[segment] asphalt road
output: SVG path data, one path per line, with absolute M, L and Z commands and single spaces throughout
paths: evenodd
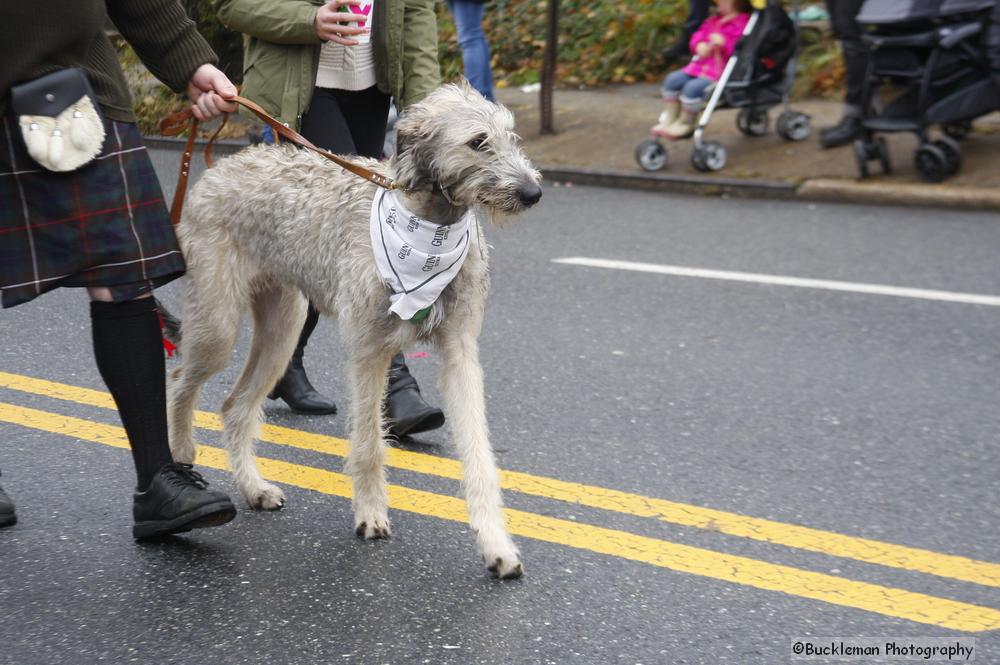
M 267 403 L 268 422 L 293 430 L 268 431 L 258 454 L 296 465 L 279 477 L 290 500 L 281 513 L 242 511 L 232 524 L 147 545 L 129 538 L 131 469 L 114 412 L 105 407 L 102 384 L 92 362 L 85 297 L 66 289 L 0 315 L 0 458 L 4 487 L 17 500 L 20 523 L 0 532 L 0 664 L 115 663 L 484 663 L 771 664 L 789 661 L 794 637 L 975 637 L 977 663 L 1000 663 L 1000 306 L 932 299 L 555 263 L 554 258 L 576 257 L 997 296 L 1000 292 L 1000 222 L 990 214 L 703 198 L 548 185 L 541 205 L 515 225 L 487 231 L 493 250 L 493 294 L 481 342 L 492 435 L 508 488 L 505 495 L 527 568 L 524 579 L 504 584 L 490 579 L 475 554 L 472 534 L 447 509 L 460 487 L 437 457 L 454 458 L 447 430 L 431 433 L 393 459 L 392 484 L 441 495 L 440 504 L 398 496 L 392 540 L 367 544 L 354 538 L 349 503 L 339 490 L 344 417 L 295 417 L 279 403 Z M 334 324 L 323 321 L 306 353 L 313 382 L 345 405 L 344 363 Z M 214 413 L 234 380 L 247 342 L 245 335 L 229 368 L 208 385 L 200 408 Z M 411 364 L 429 399 L 439 401 L 432 377 L 439 362 L 433 349 L 415 349 Z M 175 154 L 156 155 L 164 179 L 173 180 Z M 236 491 L 225 473 L 209 467 L 204 474 L 221 488 Z M 218 431 L 199 429 L 202 443 L 218 446 Z M 174 284 L 162 291 L 165 302 L 178 305 Z

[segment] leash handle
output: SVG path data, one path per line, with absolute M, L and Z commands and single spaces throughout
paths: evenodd
M 348 171 L 373 183 L 378 186 L 389 190 L 398 188 L 397 184 L 390 178 L 354 163 L 343 159 L 326 150 L 319 148 L 299 133 L 268 114 L 264 109 L 254 102 L 241 96 L 235 96 L 228 100 L 236 103 L 251 111 L 275 132 L 276 140 L 279 136 L 301 147 L 321 155 Z M 166 115 L 160 122 L 160 132 L 166 136 L 176 136 L 183 132 L 186 126 L 190 129 L 182 158 L 178 181 L 170 212 L 171 222 L 175 225 L 179 223 L 187 186 L 198 125 L 198 121 L 190 109 Z M 216 139 L 228 120 L 228 112 L 219 127 L 211 137 L 206 145 L 205 158 L 207 166 L 211 169 L 212 163 L 211 150 Z

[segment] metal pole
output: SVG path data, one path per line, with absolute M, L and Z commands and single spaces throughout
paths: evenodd
M 558 57 L 558 34 L 559 0 L 548 0 L 547 13 L 547 27 L 546 42 L 542 66 L 540 100 L 540 134 L 555 134 L 553 118 L 553 93 L 555 82 Z

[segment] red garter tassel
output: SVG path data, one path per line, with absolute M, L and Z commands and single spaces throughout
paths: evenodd
M 168 358 L 173 358 L 177 348 L 177 346 L 167 339 L 165 335 L 162 338 L 163 345 Z M 159 310 L 157 310 L 157 315 L 161 331 L 164 331 L 165 325 L 163 318 Z

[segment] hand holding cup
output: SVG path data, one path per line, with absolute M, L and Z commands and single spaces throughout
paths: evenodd
M 371 7 L 371 2 L 364 0 L 331 0 L 318 9 L 314 22 L 315 32 L 322 41 L 330 41 L 347 46 L 353 46 L 363 43 L 367 43 L 370 39 L 370 30 L 367 24 L 369 15 L 365 13 L 366 8 L 370 15 Z M 353 11 L 343 11 L 344 6 Z

